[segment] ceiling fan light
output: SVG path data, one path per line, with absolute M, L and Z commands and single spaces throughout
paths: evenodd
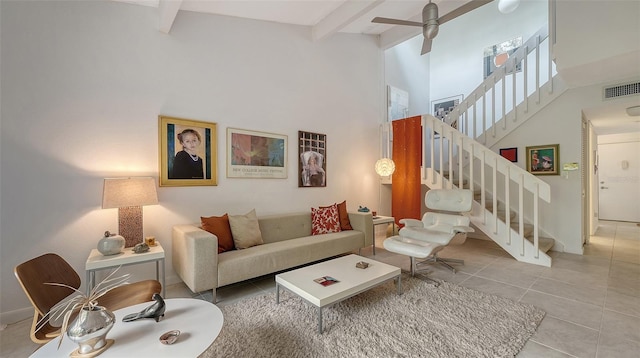
M 516 10 L 520 3 L 520 0 L 500 0 L 498 3 L 498 8 L 501 13 L 506 14 L 510 13 Z

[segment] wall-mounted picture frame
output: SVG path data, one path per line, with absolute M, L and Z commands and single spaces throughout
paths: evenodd
M 407 118 L 409 110 L 409 94 L 408 92 L 392 86 L 388 85 L 387 87 L 388 97 L 388 121 L 400 119 Z
M 232 178 L 286 179 L 288 174 L 287 155 L 287 143 L 288 137 L 285 135 L 256 131 L 233 128 L 227 128 L 227 162 L 226 177 Z
M 522 37 L 518 37 L 486 48 L 485 47 L 483 60 L 484 78 L 485 79 L 491 75 L 496 69 L 504 65 L 514 52 L 523 44 Z M 522 69 L 522 65 L 520 61 L 516 66 L 516 72 L 520 72 Z
M 160 186 L 217 186 L 217 123 L 159 115 L 159 140 Z
M 516 147 L 511 147 L 513 148 L 503 148 L 499 149 L 499 154 L 503 157 L 512 162 L 517 162 L 518 160 L 518 151 Z
M 298 147 L 299 167 L 298 187 L 326 187 L 327 179 L 326 165 L 327 161 L 326 142 L 327 138 L 326 134 L 317 133 L 302 131 L 298 131 L 298 139 L 299 143 Z
M 461 94 L 455 96 L 439 99 L 431 101 L 432 115 L 442 121 L 444 121 L 445 116 L 451 113 L 452 109 L 456 106 L 461 103 L 465 96 Z
M 526 147 L 526 161 L 527 171 L 536 175 L 559 175 L 559 144 L 548 145 L 530 146 Z

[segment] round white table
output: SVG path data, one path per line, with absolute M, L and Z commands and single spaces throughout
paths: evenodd
M 138 312 L 154 303 L 152 302 L 142 303 L 115 311 L 116 322 L 106 338 L 115 340 L 113 345 L 99 355 L 100 358 L 115 357 L 196 357 L 202 353 L 211 345 L 222 329 L 223 323 L 223 315 L 220 309 L 212 303 L 197 299 L 183 298 L 165 299 L 166 309 L 164 318 L 156 323 L 154 319 L 141 319 L 130 322 L 122 322 L 122 318 L 128 314 Z M 79 346 L 65 336 L 60 349 L 57 349 L 59 338 L 54 339 L 38 349 L 30 357 L 68 357 Z M 179 330 L 181 334 L 173 345 L 160 344 L 159 338 L 162 334 L 172 330 Z

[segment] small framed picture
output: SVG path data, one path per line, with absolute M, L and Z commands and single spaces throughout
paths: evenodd
M 227 128 L 227 178 L 286 179 L 287 177 L 288 168 L 287 161 L 287 136 L 278 134 L 254 131 L 232 128 Z
M 517 149 L 518 148 L 515 147 L 511 148 L 502 148 L 499 150 L 499 154 L 503 157 L 512 162 L 517 162 L 518 160 Z
M 559 170 L 558 166 L 559 160 L 559 144 L 550 145 L 530 146 L 526 147 L 526 161 L 527 171 L 536 175 L 559 175 Z
M 217 124 L 213 123 L 165 116 L 159 115 L 159 122 L 160 186 L 217 186 Z

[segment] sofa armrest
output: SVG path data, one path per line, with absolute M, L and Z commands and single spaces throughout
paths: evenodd
M 194 292 L 200 292 L 206 290 L 217 288 L 218 280 L 217 263 L 218 265 L 218 237 L 193 225 L 175 225 L 172 231 L 172 261 L 173 267 L 176 272 L 190 289 Z
M 365 237 L 364 245 L 363 247 L 372 245 L 374 236 L 373 229 L 373 223 L 372 214 L 369 212 L 350 212 L 348 213 L 351 226 L 355 230 L 363 232 Z

